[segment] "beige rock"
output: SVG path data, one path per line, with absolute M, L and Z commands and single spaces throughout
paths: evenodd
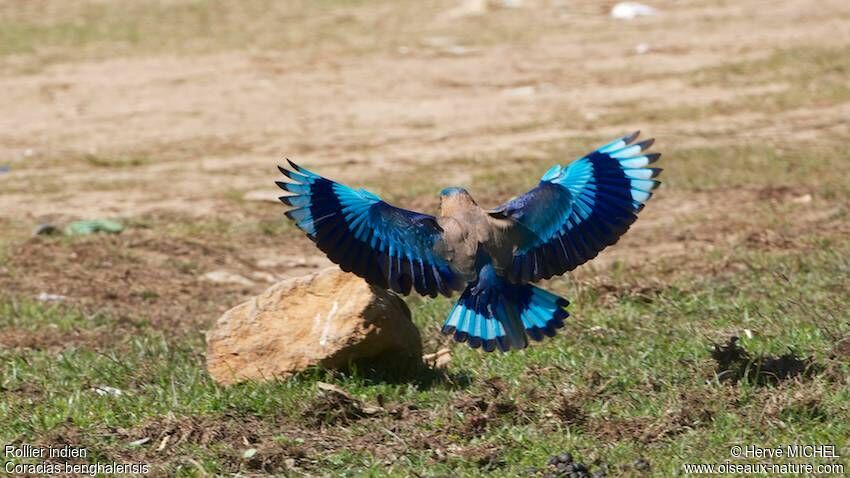
M 254 285 L 254 282 L 247 278 L 238 274 L 224 270 L 216 270 L 207 273 L 202 276 L 202 279 L 210 282 L 230 284 L 238 284 L 246 287 L 250 287 Z
M 317 382 L 317 388 L 320 394 L 324 399 L 324 403 L 336 410 L 343 408 L 347 409 L 346 413 L 358 416 L 367 416 L 379 414 L 385 411 L 383 407 L 366 405 L 360 400 L 354 397 L 343 389 L 335 385 L 323 382 Z
M 421 338 L 410 318 L 410 313 L 405 303 L 395 294 L 369 285 L 358 277 L 333 267 L 305 276 L 284 280 L 272 286 L 258 296 L 233 308 L 224 314 L 207 334 L 207 367 L 211 376 L 220 383 L 228 384 L 244 380 L 259 380 L 283 378 L 312 366 L 334 369 L 347 368 L 352 362 L 361 366 L 403 369 L 421 364 Z
M 801 204 L 806 204 L 812 202 L 813 198 L 811 194 L 804 194 L 804 195 L 792 198 L 791 201 L 792 203 Z
M 440 20 L 450 20 L 474 16 L 480 16 L 488 12 L 489 6 L 487 0 L 462 0 L 456 7 L 444 12 L 441 16 Z
M 252 279 L 259 281 L 271 283 L 276 282 L 278 278 L 272 274 L 264 271 L 253 271 L 249 274 Z

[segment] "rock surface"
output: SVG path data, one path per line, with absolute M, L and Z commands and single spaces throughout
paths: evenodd
M 258 296 L 227 311 L 207 334 L 207 367 L 210 374 L 219 383 L 228 384 L 244 380 L 262 380 L 286 377 L 312 366 L 334 369 L 343 369 L 354 363 L 357 367 L 407 369 L 421 364 L 422 356 L 421 336 L 410 318 L 409 308 L 398 296 L 379 288 L 372 287 L 358 277 L 333 267 L 306 276 L 284 280 L 272 286 Z

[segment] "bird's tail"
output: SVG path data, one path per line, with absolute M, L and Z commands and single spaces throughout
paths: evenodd
M 481 270 L 478 280 L 467 287 L 450 313 L 442 329 L 443 334 L 452 334 L 457 342 L 466 342 L 473 348 L 482 347 L 487 353 L 498 348 L 502 351 L 525 348 L 528 344 L 527 336 L 539 342 L 546 336 L 551 337 L 555 335 L 556 329 L 564 326 L 564 321 L 569 315 L 565 308 L 569 304 L 567 300 L 530 284 L 514 284 L 496 275 L 489 265 Z

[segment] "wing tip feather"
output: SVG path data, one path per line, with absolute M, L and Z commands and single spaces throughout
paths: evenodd
M 648 149 L 654 144 L 655 140 L 655 138 L 648 138 L 635 144 L 639 146 L 641 151 L 644 151 Z
M 297 172 L 304 174 L 308 173 L 307 172 L 306 170 L 288 158 L 285 158 L 289 165 Z
M 623 141 L 628 145 L 632 143 L 635 139 L 637 139 L 640 134 L 641 130 L 637 130 L 623 137 Z

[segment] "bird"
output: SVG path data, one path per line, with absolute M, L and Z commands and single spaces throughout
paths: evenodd
M 554 335 L 568 317 L 568 300 L 533 284 L 568 272 L 596 257 L 605 248 L 614 244 L 629 228 L 661 182 L 656 179 L 662 169 L 649 166 L 660 158 L 660 153 L 646 152 L 655 139 L 637 141 L 639 130 L 608 143 L 564 166 L 557 164 L 544 173 L 534 188 L 492 209 L 482 208 L 465 188 L 449 186 L 441 191 L 438 216 L 397 208 L 367 190 L 353 188 L 314 173 L 287 159 L 289 168 L 277 166 L 290 181 L 274 181 L 286 194 L 278 199 L 290 208 L 284 213 L 343 271 L 354 273 L 372 285 L 406 295 L 413 292 L 430 297 L 460 295 L 442 326 L 441 332 L 484 352 L 518 350 Z

